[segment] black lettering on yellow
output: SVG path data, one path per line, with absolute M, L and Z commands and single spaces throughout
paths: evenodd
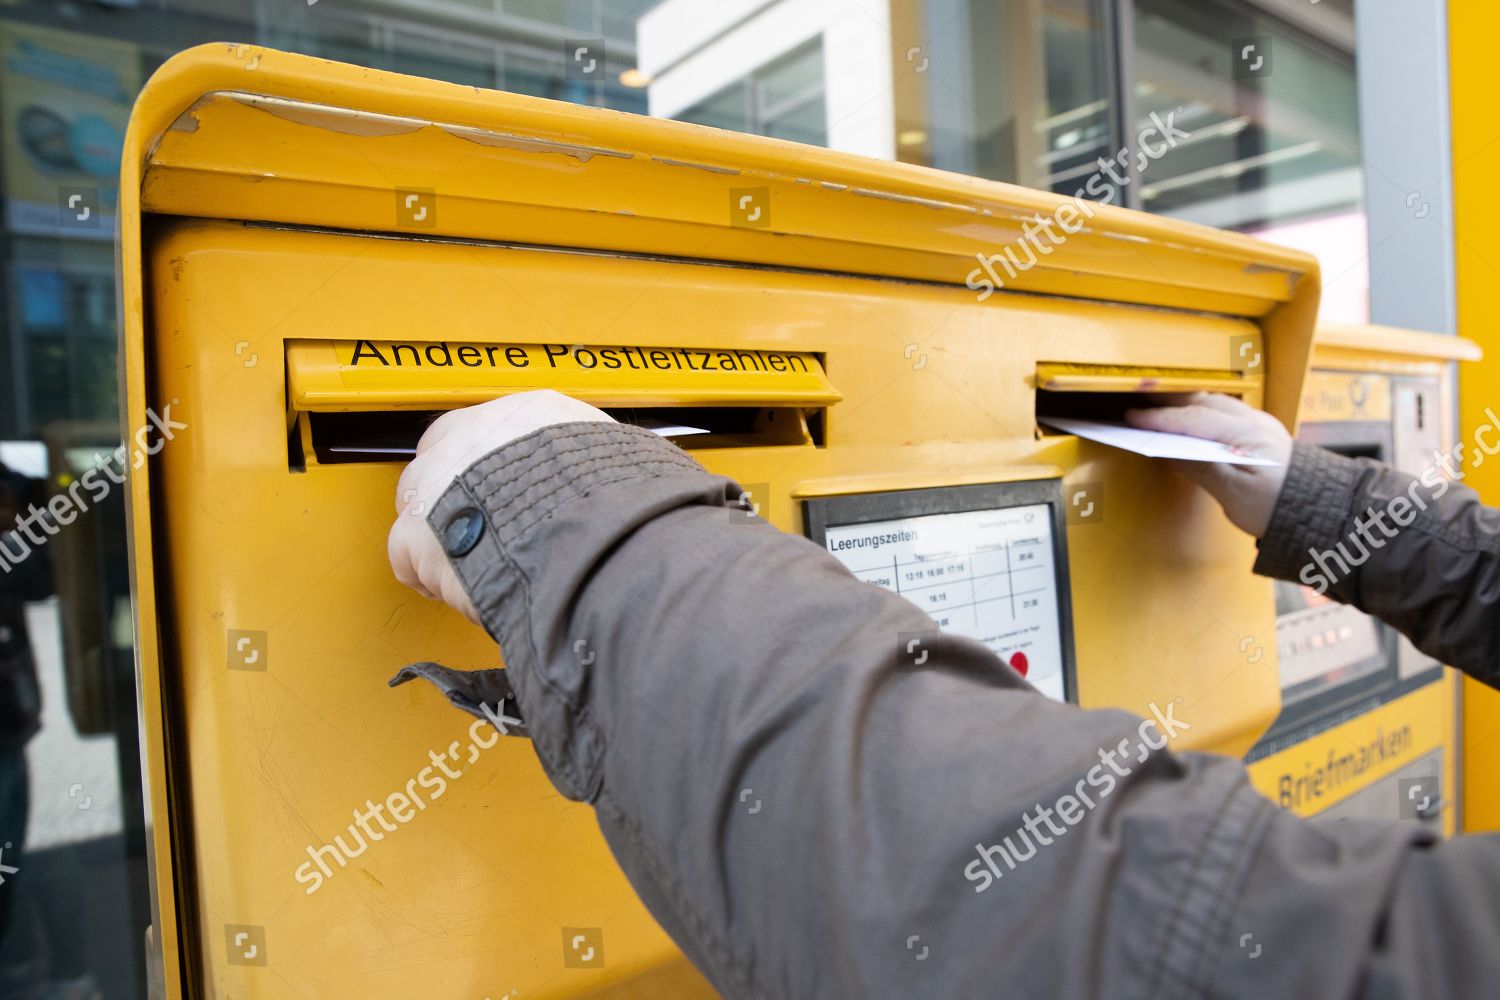
M 1400 757 L 1412 750 L 1413 740 L 1410 725 L 1405 725 L 1389 734 L 1381 727 L 1370 741 L 1347 752 L 1331 748 L 1322 766 L 1304 763 L 1302 775 L 1284 774 L 1278 777 L 1278 802 L 1284 808 L 1295 809 L 1314 804 L 1318 800 L 1335 794 L 1345 785 L 1356 782 L 1366 774 L 1391 759 Z
M 389 363 L 373 343 L 363 340 L 357 340 L 351 363 L 353 365 L 358 365 L 362 358 L 366 356 L 366 350 L 369 356 L 377 360 L 384 366 L 388 367 Z
M 744 350 L 650 349 L 634 346 L 590 349 L 553 344 L 541 345 L 550 367 L 557 368 L 561 359 L 571 354 L 580 368 L 587 370 L 602 366 L 610 370 L 633 369 L 707 371 L 810 372 L 806 355 Z M 387 345 L 388 355 L 373 341 L 356 339 L 350 365 L 358 365 L 367 361 L 386 366 L 480 367 L 485 364 L 498 368 L 502 350 L 504 362 L 515 368 L 528 368 L 531 359 L 527 347 L 517 345 L 451 345 L 446 342 L 426 344 L 391 343 Z M 1371 747 L 1368 751 L 1382 756 L 1404 752 L 1401 741 L 1404 734 L 1398 732 L 1380 737 L 1383 745 Z

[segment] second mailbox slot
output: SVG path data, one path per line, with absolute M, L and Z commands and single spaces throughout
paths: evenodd
M 443 411 L 535 389 L 553 389 L 602 408 L 618 420 L 654 429 L 685 447 L 822 446 L 825 409 L 842 398 L 827 379 L 821 356 L 808 351 L 682 348 L 642 345 L 480 344 L 443 341 L 295 340 L 286 344 L 290 466 L 409 460 L 425 428 Z
M 1151 396 L 1164 393 L 1217 392 L 1239 397 L 1254 405 L 1260 406 L 1263 378 L 1258 374 L 1227 369 L 1170 368 L 1050 362 L 1041 362 L 1036 367 L 1036 418 L 1044 433 L 1052 433 L 1041 422 L 1046 416 L 1121 421 L 1127 409 L 1160 404 Z

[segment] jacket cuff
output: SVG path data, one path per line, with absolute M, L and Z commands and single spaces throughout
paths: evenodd
M 1346 537 L 1355 496 L 1360 467 L 1359 461 L 1304 442 L 1294 442 L 1286 479 L 1278 496 L 1266 533 L 1258 544 L 1258 556 L 1253 569 L 1256 574 L 1295 581 L 1313 552 L 1331 550 Z
M 444 493 L 427 517 L 487 632 L 497 641 L 536 750 L 553 782 L 568 797 L 591 802 L 600 788 L 604 737 L 574 691 L 560 691 L 546 670 L 545 651 L 537 649 L 531 621 L 531 582 L 512 556 L 529 532 L 581 498 L 631 482 L 672 473 L 703 473 L 702 467 L 671 443 L 643 428 L 610 422 L 578 422 L 548 426 L 504 445 L 473 463 Z

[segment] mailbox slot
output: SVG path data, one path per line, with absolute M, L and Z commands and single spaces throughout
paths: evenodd
M 423 432 L 441 412 L 532 389 L 554 389 L 602 408 L 617 420 L 657 430 L 687 449 L 822 446 L 825 406 L 842 398 L 826 378 L 821 356 L 812 352 L 658 347 L 631 345 L 473 344 L 426 341 L 409 343 L 293 340 L 286 343 L 289 467 L 295 471 L 314 465 L 409 461 Z
M 1038 363 L 1036 370 L 1035 414 L 1041 436 L 1060 434 L 1042 423 L 1045 416 L 1122 422 L 1126 410 L 1162 404 L 1161 395 L 1204 391 L 1224 393 L 1257 404 L 1263 385 L 1262 377 L 1229 370 L 1169 368 L 1053 363 Z
M 794 407 L 761 407 L 605 408 L 605 412 L 620 422 L 638 425 L 662 434 L 685 449 L 781 446 L 822 446 L 821 411 L 813 411 L 816 419 L 810 421 L 806 410 Z M 408 462 L 414 457 L 418 440 L 441 411 L 388 411 L 309 412 L 299 415 L 290 458 L 290 467 L 301 470 L 310 460 L 318 465 L 382 462 Z

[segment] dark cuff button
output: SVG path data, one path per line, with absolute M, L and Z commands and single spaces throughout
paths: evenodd
M 447 556 L 456 558 L 467 554 L 477 545 L 484 531 L 484 515 L 480 510 L 470 507 L 456 512 L 449 520 L 443 531 L 442 543 Z

